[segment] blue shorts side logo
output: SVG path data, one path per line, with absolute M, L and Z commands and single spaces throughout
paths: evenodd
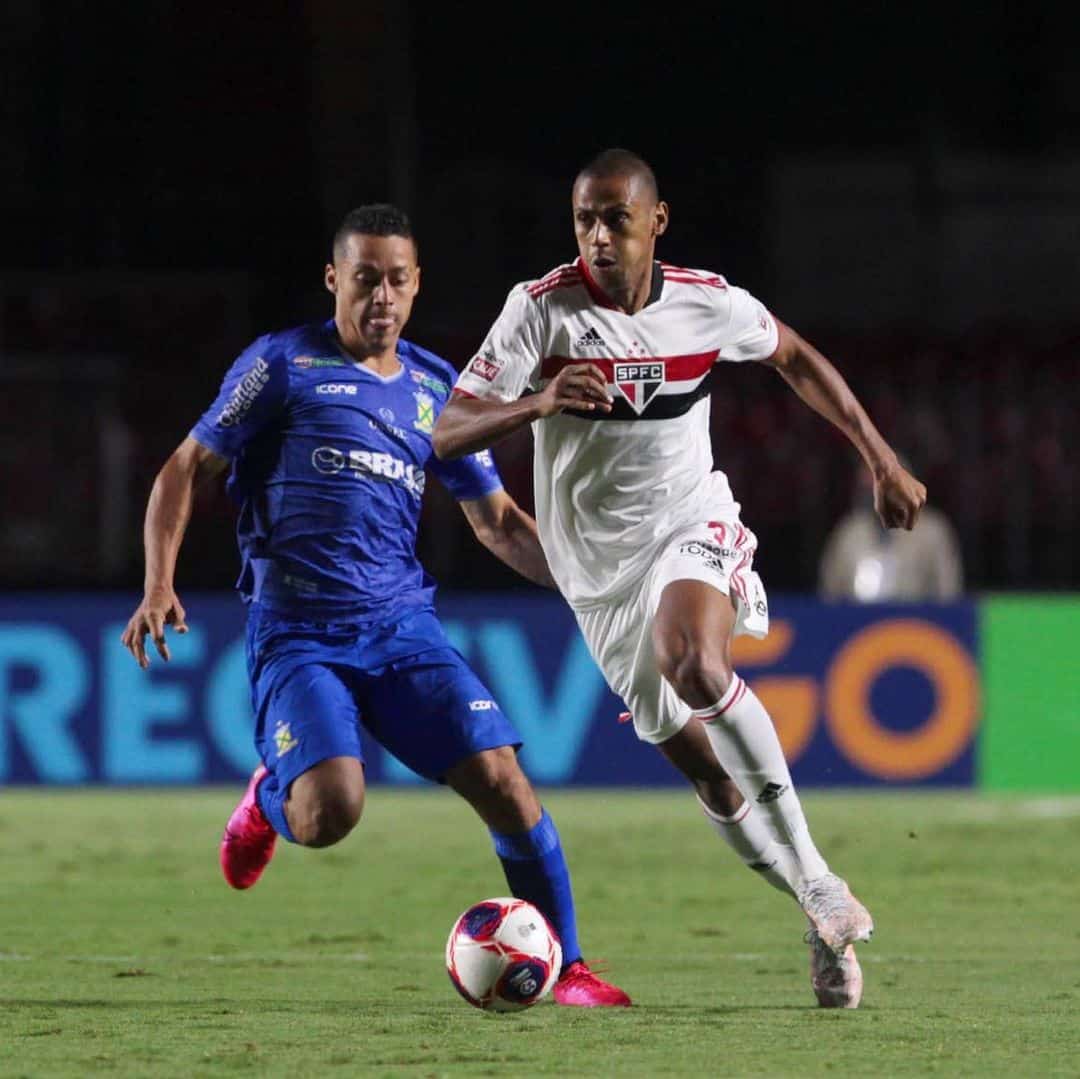
M 274 737 L 278 758 L 283 756 L 298 745 L 298 739 L 294 738 L 289 724 L 284 722 L 280 722 L 276 725 Z

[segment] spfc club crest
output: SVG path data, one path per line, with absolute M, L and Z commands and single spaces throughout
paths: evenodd
M 614 381 L 621 393 L 636 413 L 640 415 L 654 398 L 665 381 L 665 367 L 662 361 L 650 361 L 648 362 L 615 362 L 614 367 Z

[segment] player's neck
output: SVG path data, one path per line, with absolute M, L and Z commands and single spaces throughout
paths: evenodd
M 618 288 L 609 293 L 609 298 L 621 311 L 632 316 L 646 306 L 652 290 L 653 262 L 651 258 L 645 265 L 642 271 L 629 280 L 624 288 Z
M 384 377 L 395 374 L 401 367 L 397 354 L 398 337 L 394 338 L 392 342 L 376 350 L 366 346 L 356 334 L 342 331 L 341 325 L 337 324 L 337 335 L 342 350 L 357 363 L 370 369 Z

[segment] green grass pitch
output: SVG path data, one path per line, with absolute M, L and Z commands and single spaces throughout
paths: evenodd
M 0 1076 L 503 1076 L 737 1076 L 1080 1075 L 1080 912 L 1077 877 L 1080 800 L 989 799 L 968 793 L 902 794 L 810 793 L 804 800 L 819 844 L 876 915 L 877 938 L 860 949 L 867 984 L 861 1010 L 831 1013 L 814 1007 L 798 910 L 744 868 L 712 835 L 687 792 L 551 792 L 544 797 L 562 832 L 575 881 L 583 945 L 635 999 L 635 1008 L 600 1012 L 560 1008 L 547 1001 L 525 1013 L 501 1017 L 472 1010 L 452 991 L 442 963 L 444 940 L 456 915 L 472 902 L 506 890 L 485 829 L 449 792 L 370 790 L 364 822 L 341 846 L 320 852 L 283 847 L 255 890 L 234 894 L 219 877 L 216 842 L 237 790 L 0 793 Z

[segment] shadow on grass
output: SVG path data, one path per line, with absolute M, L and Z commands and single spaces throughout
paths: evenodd
M 698 1023 L 702 1016 L 712 1016 L 735 1015 L 750 1013 L 799 1012 L 815 1013 L 822 1010 L 816 1006 L 799 1004 L 739 1004 L 733 1005 L 696 1006 L 692 1009 L 682 1006 L 660 1005 L 656 1006 L 636 1005 L 633 1010 L 642 1012 L 652 1016 L 661 1016 L 675 1020 Z
M 9 999 L 0 998 L 0 1009 L 6 1010 L 47 1009 L 120 1009 L 149 1008 L 168 1009 L 189 1007 L 205 1013 L 209 1007 L 211 1014 L 222 1014 L 222 1009 L 214 1010 L 213 1005 L 223 1005 L 236 1004 L 236 1000 L 222 999 L 177 1000 L 173 999 L 143 1000 L 96 999 L 66 999 L 62 998 L 32 999 L 27 998 Z M 230 1007 L 226 1014 L 236 1014 Z
M 846 1014 L 844 1009 L 823 1009 L 812 1004 L 743 1003 L 726 1005 L 697 1006 L 691 1009 L 681 1004 L 635 1004 L 631 1009 L 564 1009 L 569 1012 L 606 1021 L 629 1022 L 635 1017 L 663 1020 L 675 1026 L 699 1026 L 703 1017 L 766 1015 L 785 1013 L 829 1016 L 872 1013 L 876 1010 L 872 1005 Z M 0 998 L 0 1009 L 8 1012 L 82 1010 L 128 1011 L 146 1009 L 168 1012 L 190 1009 L 192 1017 L 205 1018 L 230 1016 L 240 1018 L 254 1014 L 248 1003 L 233 998 L 167 999 L 144 1000 L 91 998 L 87 999 L 25 999 Z M 258 1014 L 324 1015 L 340 1013 L 361 1019 L 370 1011 L 372 1018 L 386 1019 L 385 1004 L 363 1005 L 354 1000 L 279 1001 L 261 1000 Z M 429 1020 L 443 1013 L 449 1021 L 462 1012 L 454 1002 L 436 1007 L 410 1001 L 410 1006 L 394 1008 L 398 1019 L 405 1021 L 410 1016 L 421 1016 Z M 519 1013 L 516 1019 L 527 1021 L 531 1011 Z M 541 1005 L 542 1012 L 549 1012 L 551 1005 Z M 508 1017 L 499 1015 L 498 1020 L 506 1022 Z

